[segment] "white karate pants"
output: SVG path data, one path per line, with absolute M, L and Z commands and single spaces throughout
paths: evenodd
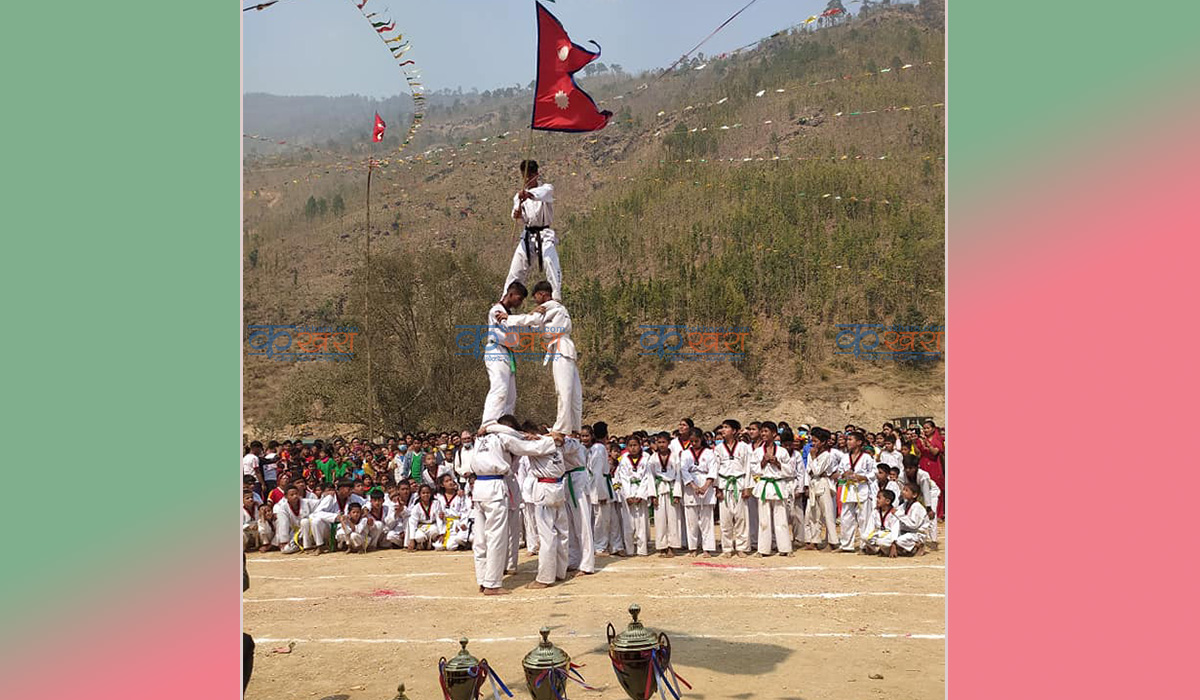
M 792 538 L 789 522 L 789 510 L 787 500 L 769 500 L 759 501 L 759 528 L 757 548 L 759 554 L 768 555 L 772 552 L 772 536 L 774 536 L 774 544 L 779 553 L 783 554 L 792 552 Z
M 655 522 L 656 546 L 659 551 L 663 551 L 669 548 L 678 549 L 682 547 L 682 540 L 680 536 L 680 524 L 683 519 L 683 514 L 680 505 L 673 504 L 673 497 L 668 495 L 659 495 L 658 504 L 655 509 Z
M 500 588 L 507 561 L 510 542 L 509 529 L 509 504 L 507 500 L 475 502 L 475 526 L 473 549 L 477 583 L 486 588 Z
M 731 553 L 735 550 L 744 553 L 750 552 L 749 535 L 749 526 L 747 508 L 747 501 L 742 497 L 740 488 L 732 492 L 722 492 L 719 510 L 722 548 L 722 552 Z
M 552 298 L 561 303 L 562 275 L 560 262 L 555 243 L 547 238 L 544 230 L 542 234 L 542 256 L 546 278 L 552 286 Z M 531 268 L 537 265 L 536 249 L 531 248 L 531 252 L 534 256 L 532 260 L 528 259 L 525 252 L 524 239 L 523 231 L 518 241 L 501 294 L 503 296 L 512 282 L 517 281 L 524 283 Z
M 535 516 L 538 541 L 538 572 L 536 578 L 539 583 L 553 584 L 557 579 L 565 579 L 568 566 L 568 515 L 565 505 L 536 505 Z
M 690 551 L 697 552 L 702 545 L 705 552 L 715 552 L 716 547 L 713 523 L 713 504 L 683 506 L 688 546 Z

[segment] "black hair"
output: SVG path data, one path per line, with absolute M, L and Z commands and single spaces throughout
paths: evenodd
M 285 494 L 293 490 L 299 491 L 299 489 L 297 485 L 293 483 L 289 483 L 287 487 L 285 489 Z
M 791 442 L 795 440 L 795 436 L 790 427 L 783 427 L 779 432 L 780 442 Z
M 515 292 L 524 299 L 528 296 L 528 291 L 524 284 L 518 281 L 513 281 L 508 287 L 508 292 Z
M 608 427 L 606 423 L 602 421 L 595 422 L 592 427 L 593 436 L 598 440 L 608 438 Z
M 919 467 L 920 458 L 916 455 L 910 453 L 903 455 L 903 465 L 905 469 L 911 467 L 915 468 Z
M 772 433 L 777 433 L 778 429 L 777 425 L 771 421 L 765 421 L 760 424 L 760 429 L 765 428 Z
M 900 472 L 900 468 L 895 466 L 889 466 L 888 469 L 889 474 L 895 472 L 893 473 L 898 473 Z
M 895 499 L 895 494 L 892 490 L 888 489 L 883 489 L 879 492 L 885 499 L 889 504 L 893 504 Z
M 361 510 L 361 504 L 357 501 L 352 501 L 347 508 L 351 510 L 355 508 L 360 508 Z
M 337 482 L 336 487 L 340 489 L 341 487 L 353 488 L 354 482 L 348 479 L 343 478 Z
M 255 440 L 251 442 L 250 446 L 251 450 L 255 448 L 262 449 L 263 445 L 260 441 Z
M 516 417 L 511 414 L 505 414 L 497 419 L 497 423 L 515 430 L 520 430 L 521 426 Z
M 818 426 L 811 428 L 810 433 L 811 436 L 819 440 L 823 443 L 827 442 L 831 439 L 832 435 L 827 429 Z
M 544 292 L 553 293 L 553 285 L 549 281 L 543 280 L 535 284 L 532 291 L 535 295 L 540 292 Z
M 528 177 L 539 172 L 538 161 L 529 159 L 520 161 L 519 169 L 522 175 Z
M 665 439 L 669 441 L 671 437 L 669 432 L 665 431 L 661 431 L 655 434 L 655 439 Z
M 856 429 L 849 433 L 848 437 L 852 436 L 856 438 L 861 442 L 865 443 L 866 441 L 865 435 L 861 431 Z
M 741 428 L 740 422 L 732 418 L 724 420 L 723 424 L 728 426 L 736 432 L 740 432 Z

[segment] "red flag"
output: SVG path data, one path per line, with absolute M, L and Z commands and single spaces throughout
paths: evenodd
M 576 44 L 572 43 L 561 23 L 541 3 L 537 3 L 538 33 L 538 63 L 534 105 L 531 127 L 540 130 L 574 132 L 584 132 L 602 129 L 613 114 L 608 111 L 600 111 L 591 97 L 574 82 L 573 75 L 600 56 L 600 46 L 592 41 L 597 47 L 597 52 L 592 52 Z
M 375 114 L 375 120 L 372 137 L 372 141 L 377 143 L 382 141 L 386 127 L 385 123 L 381 118 L 377 111 Z

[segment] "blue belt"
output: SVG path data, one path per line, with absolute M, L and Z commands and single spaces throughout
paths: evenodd
M 477 475 L 476 478 L 477 481 L 482 481 L 501 480 L 505 478 L 504 475 Z

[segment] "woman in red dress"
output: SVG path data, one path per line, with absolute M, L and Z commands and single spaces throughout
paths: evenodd
M 927 472 L 941 491 L 941 495 L 938 501 L 937 517 L 944 520 L 944 509 L 946 497 L 946 489 L 944 481 L 944 471 L 942 465 L 942 454 L 944 450 L 944 441 L 932 420 L 926 420 L 922 427 L 922 437 L 918 438 L 916 445 L 920 460 L 919 468 Z

